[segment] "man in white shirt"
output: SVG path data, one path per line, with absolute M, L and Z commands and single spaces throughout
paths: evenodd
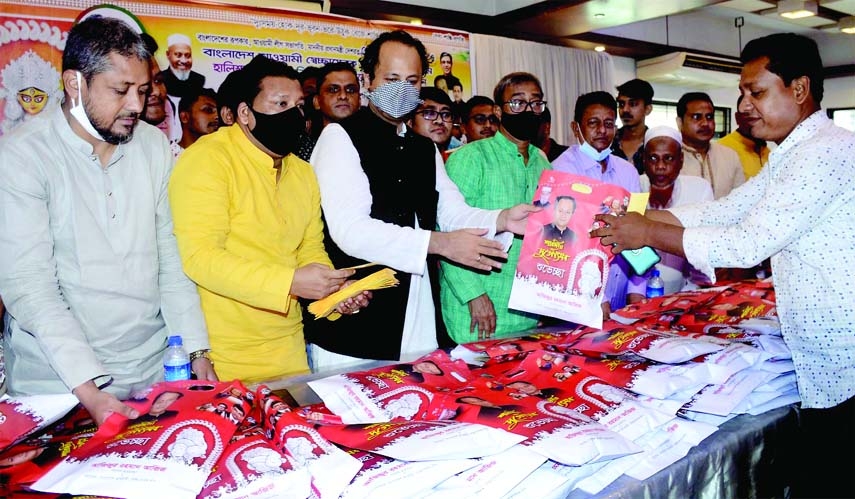
M 855 423 L 855 228 L 855 134 L 834 125 L 821 108 L 823 92 L 823 67 L 815 41 L 792 33 L 772 35 L 748 42 L 742 53 L 741 105 L 752 136 L 778 144 L 765 168 L 722 200 L 651 212 L 643 217 L 632 213 L 624 217 L 596 216 L 608 225 L 591 233 L 617 252 L 646 245 L 686 256 L 692 265 L 713 279 L 714 266 L 750 267 L 770 256 L 782 334 L 791 351 L 801 398 L 800 433 L 792 453 L 798 461 L 795 470 L 794 497 L 855 497 Z
M 538 209 L 530 205 L 519 205 L 511 209 L 486 211 L 469 207 L 453 182 L 447 176 L 439 152 L 431 140 L 416 134 L 404 124 L 419 104 L 419 89 L 428 64 L 425 46 L 403 30 L 385 32 L 367 46 L 360 64 L 368 79 L 369 105 L 345 120 L 325 126 L 310 159 L 319 183 L 326 227 L 325 242 L 327 253 L 337 269 L 372 261 L 398 270 L 399 287 L 376 291 L 370 307 L 335 321 L 303 320 L 313 370 L 318 371 L 355 365 L 367 359 L 405 360 L 440 347 L 452 346 L 438 310 L 438 256 L 483 271 L 502 266 L 499 260 L 507 257 L 506 245 L 481 236 L 507 231 L 523 233 L 528 212 Z
M 687 204 L 714 200 L 712 189 L 708 181 L 700 177 L 685 175 L 680 175 L 683 159 L 681 134 L 676 129 L 665 126 L 656 126 L 646 131 L 642 148 L 642 157 L 645 167 L 645 174 L 640 175 L 641 191 L 650 193 L 647 209 L 666 209 Z M 661 260 L 657 266 L 665 284 L 665 293 L 669 294 L 682 290 L 688 283 L 689 278 L 693 273 L 691 267 L 684 257 L 658 250 Z
M 726 196 L 734 189 L 745 182 L 745 176 L 739 156 L 732 149 L 712 141 L 715 133 L 715 113 L 713 103 L 708 94 L 700 92 L 690 92 L 683 95 L 678 102 L 676 123 L 682 134 L 684 157 L 682 175 L 692 175 L 705 178 L 712 186 L 716 199 Z
M 199 379 L 216 380 L 213 367 L 204 354 L 210 346 L 195 285 L 184 275 L 175 240 L 166 187 L 173 159 L 166 138 L 157 128 L 140 121 L 151 82 L 150 55 L 142 39 L 123 22 L 94 15 L 70 29 L 62 59 L 65 99 L 61 107 L 19 127 L 0 141 L 0 242 L 0 292 L 8 308 L 5 342 L 9 393 L 19 395 L 73 392 L 99 425 L 113 412 L 132 418 L 139 414 L 118 400 L 163 378 L 162 357 L 170 334 L 180 335 L 193 360 L 192 368 Z

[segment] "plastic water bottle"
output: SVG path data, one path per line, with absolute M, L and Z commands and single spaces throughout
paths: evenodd
M 170 336 L 168 339 L 168 347 L 164 355 L 163 361 L 164 369 L 164 380 L 171 381 L 190 380 L 191 376 L 191 364 L 189 356 L 183 347 L 182 336 Z
M 651 275 L 647 282 L 646 293 L 646 298 L 652 298 L 662 296 L 664 295 L 664 280 L 660 277 L 660 273 L 658 269 L 654 268 L 651 273 Z

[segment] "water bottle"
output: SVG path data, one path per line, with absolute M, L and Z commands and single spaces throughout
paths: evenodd
M 665 295 L 664 294 L 664 282 L 660 276 L 660 273 L 658 269 L 654 267 L 648 280 L 646 290 L 646 298 L 653 298 Z
M 165 352 L 163 360 L 164 370 L 164 380 L 171 381 L 190 380 L 191 376 L 191 362 L 188 354 L 183 347 L 182 336 L 168 336 L 168 347 Z

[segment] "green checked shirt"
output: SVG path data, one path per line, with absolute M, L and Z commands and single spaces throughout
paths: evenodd
M 530 203 L 534 196 L 539 178 L 543 171 L 551 169 L 551 165 L 543 153 L 533 145 L 529 145 L 529 160 L 527 165 L 515 145 L 500 132 L 493 137 L 479 140 L 455 150 L 446 162 L 447 173 L 470 206 L 485 209 L 503 209 L 522 203 Z M 440 289 L 442 313 L 449 334 L 458 343 L 477 341 L 478 337 L 477 331 L 470 333 L 471 320 L 468 302 L 486 293 L 493 303 L 497 318 L 494 338 L 509 336 L 535 327 L 539 318 L 535 315 L 508 309 L 507 305 L 522 244 L 522 239 L 516 236 L 508 252 L 508 260 L 501 270 L 495 270 L 487 274 L 470 270 L 461 266 L 443 261 L 441 265 Z

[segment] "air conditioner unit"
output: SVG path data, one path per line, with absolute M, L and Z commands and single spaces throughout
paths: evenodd
M 738 60 L 721 57 L 701 55 L 684 52 L 677 52 L 636 62 L 637 77 L 647 81 L 691 88 L 698 90 L 727 87 L 735 88 L 738 84 L 742 65 Z

